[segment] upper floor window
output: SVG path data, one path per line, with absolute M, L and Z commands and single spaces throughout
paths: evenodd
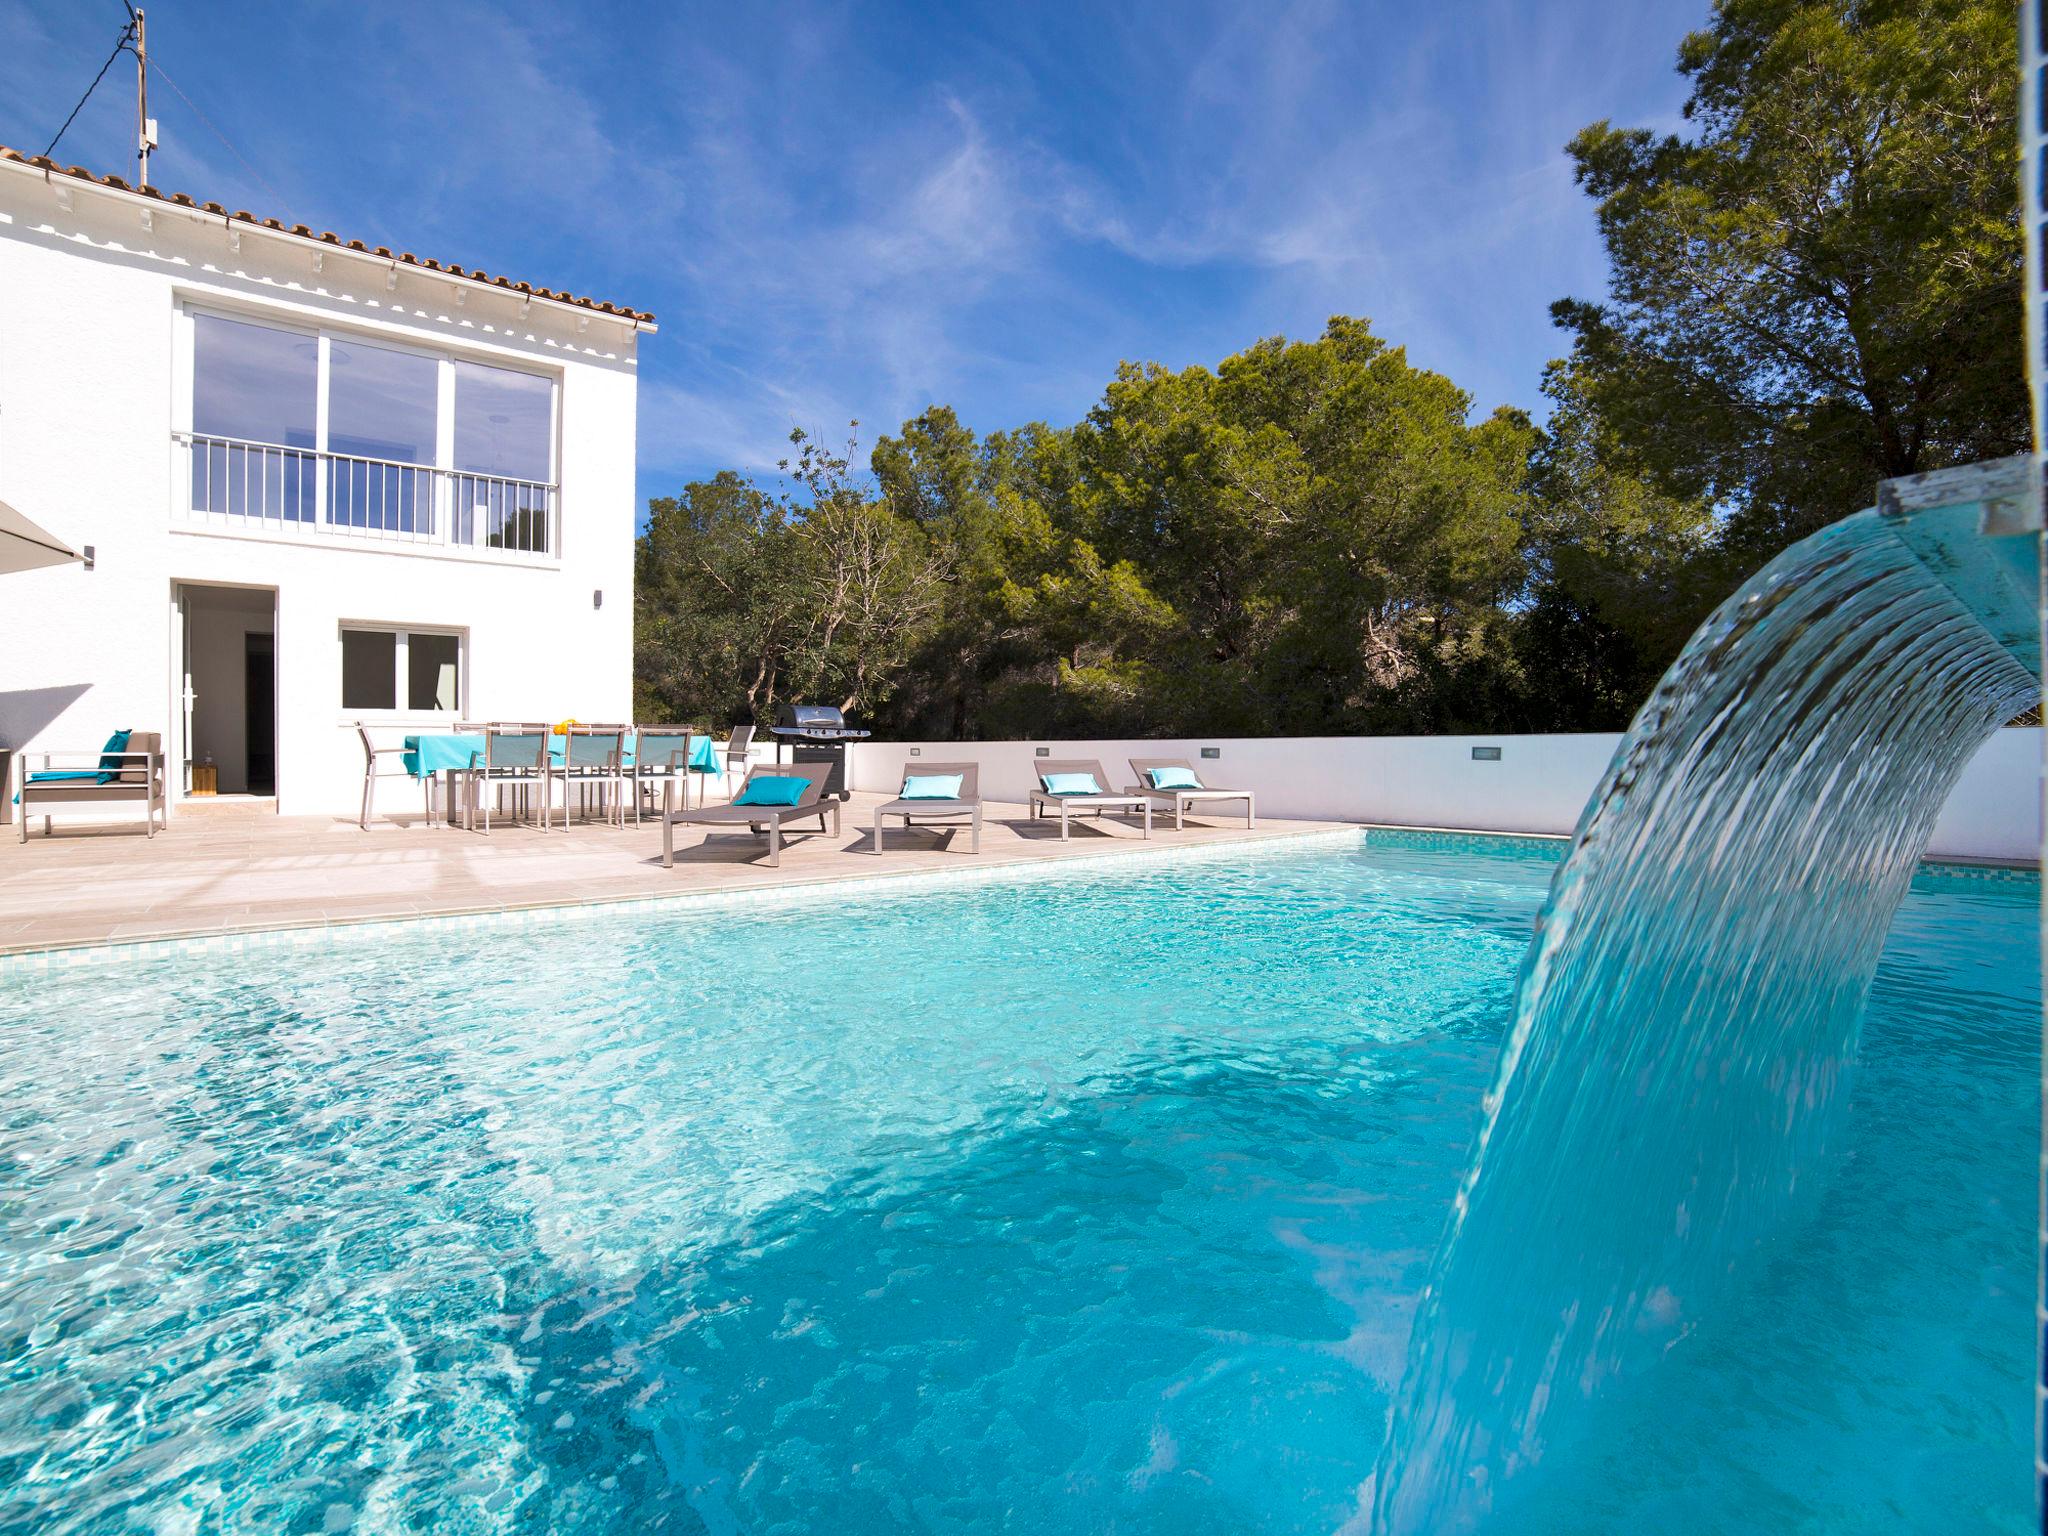
M 192 414 L 194 435 L 219 441 L 194 459 L 194 507 L 244 514 L 259 507 L 284 521 L 311 521 L 316 509 L 316 481 L 309 451 L 317 448 L 318 345 L 316 337 L 209 315 L 194 316 Z M 237 444 L 266 444 L 260 452 L 236 448 Z
M 438 464 L 440 363 L 433 357 L 330 338 L 326 345 L 328 384 L 326 447 L 330 455 L 327 474 L 329 521 L 353 529 L 373 529 L 408 534 L 430 533 L 436 488 L 431 469 Z
M 455 514 L 459 539 L 528 551 L 545 539 L 551 460 L 553 401 L 551 381 L 533 375 L 466 361 L 454 363 L 454 406 Z
M 333 333 L 305 331 L 197 312 L 192 314 L 190 505 L 194 512 L 279 525 L 316 525 L 341 533 L 548 554 L 558 550 L 554 456 L 556 383 L 551 377 Z

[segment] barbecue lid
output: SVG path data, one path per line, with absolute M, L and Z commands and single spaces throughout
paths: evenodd
M 784 702 L 778 706 L 776 722 L 777 726 L 816 729 L 844 729 L 846 724 L 843 714 L 838 706 L 827 704 L 809 704 Z

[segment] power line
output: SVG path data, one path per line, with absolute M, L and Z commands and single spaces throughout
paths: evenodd
M 273 201 L 279 211 L 290 216 L 290 206 L 280 193 L 205 114 L 164 68 L 159 55 L 149 61 L 148 67 L 166 83 L 193 114 L 224 147 Z M 44 151 L 45 159 L 50 156 L 105 76 L 115 59 L 124 51 L 140 55 L 133 45 L 137 35 L 139 16 L 130 0 L 123 0 L 130 19 L 93 81 Z
M 104 77 L 113 62 L 128 45 L 135 31 L 133 20 L 125 28 L 91 84 L 79 100 L 43 153 L 44 158 L 51 156 L 54 150 Z
M 215 125 L 205 115 L 162 66 L 159 56 L 152 58 L 151 68 L 173 91 L 274 201 L 281 212 L 289 216 L 291 209 L 285 199 Z

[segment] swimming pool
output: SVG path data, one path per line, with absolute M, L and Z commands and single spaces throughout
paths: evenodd
M 1286 1531 L 1343 1527 L 1376 1458 L 1414 1304 L 1463 1164 L 1555 845 L 1382 836 L 1047 869 L 996 881 L 487 927 L 424 923 L 406 934 L 216 956 L 150 955 L 0 983 L 0 1531 L 116 1531 Z M 1610 1399 L 1495 1516 L 1498 1531 L 1832 1532 L 2029 1527 L 2039 884 L 2031 878 L 1929 872 L 1901 912 L 1874 992 L 1844 1154 L 1825 1192 L 1729 1311 Z

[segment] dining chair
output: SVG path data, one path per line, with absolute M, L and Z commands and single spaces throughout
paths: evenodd
M 756 728 L 752 723 L 733 727 L 723 754 L 724 767 L 727 775 L 737 772 L 743 779 L 749 766 L 751 745 Z
M 624 793 L 623 760 L 628 726 L 575 725 L 568 728 L 561 738 L 563 758 L 553 771 L 563 782 L 564 825 L 569 825 L 571 792 L 580 795 L 594 786 L 599 791 L 600 807 L 615 804 L 619 826 L 624 825 Z
M 372 816 L 375 785 L 380 778 L 411 778 L 412 774 L 403 766 L 405 747 L 378 747 L 374 743 L 367 726 L 359 720 L 356 727 L 365 758 L 364 779 L 358 827 L 367 831 Z M 433 779 L 429 775 L 425 782 L 426 810 L 428 821 L 433 821 Z M 398 767 L 382 767 L 382 759 L 397 759 Z
M 519 793 L 529 788 L 541 789 L 541 822 L 544 833 L 550 825 L 552 767 L 548 726 L 492 724 L 484 731 L 484 745 L 475 766 L 464 775 L 467 785 L 468 825 L 473 831 L 480 799 L 484 834 L 490 834 L 492 805 L 499 790 L 509 786 Z
M 670 785 L 680 780 L 684 786 L 684 806 L 687 810 L 690 761 L 698 740 L 708 739 L 709 733 L 706 727 L 686 725 L 656 724 L 635 726 L 634 763 L 632 769 L 635 826 L 640 825 L 644 801 L 657 784 Z

